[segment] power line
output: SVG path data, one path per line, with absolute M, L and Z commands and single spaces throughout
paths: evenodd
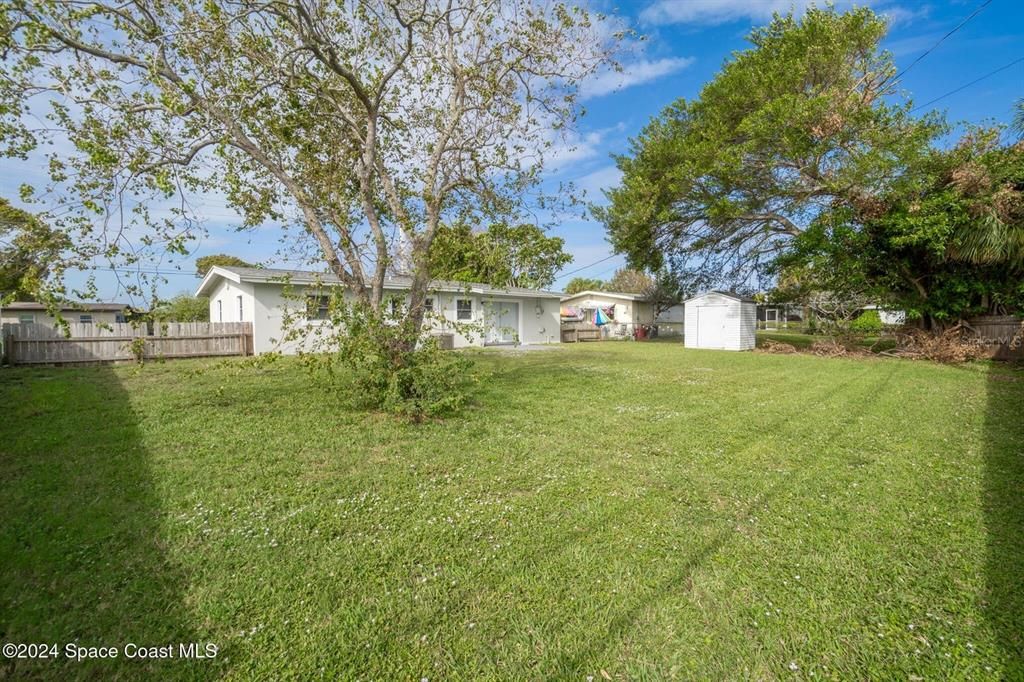
M 911 112 L 912 113 L 935 103 L 974 85 L 986 79 L 1019 63 L 1024 62 L 1024 56 L 985 74 L 982 76 L 973 80 L 946 93 L 912 109 Z
M 933 51 L 948 38 L 969 22 L 990 4 L 993 0 L 986 0 L 982 4 L 975 9 L 970 15 L 963 20 L 955 27 L 943 36 L 938 41 L 919 56 L 908 66 L 896 75 L 894 80 L 898 80 Z
M 569 275 L 575 274 L 582 271 L 618 256 L 620 254 L 613 254 L 582 267 L 576 269 L 569 272 L 560 274 L 558 277 L 560 279 Z

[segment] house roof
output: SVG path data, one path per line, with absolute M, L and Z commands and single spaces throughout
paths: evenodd
M 342 284 L 341 279 L 332 273 L 284 269 L 243 267 L 235 266 L 214 266 L 208 272 L 197 290 L 196 295 L 208 295 L 217 279 L 221 278 L 238 283 L 266 283 L 319 284 L 337 286 Z M 539 298 L 561 297 L 559 292 L 517 287 L 502 288 L 480 283 L 471 283 L 442 280 L 432 280 L 429 289 L 435 292 L 459 292 Z M 385 278 L 383 289 L 393 291 L 405 291 L 411 287 L 412 278 L 407 276 L 392 276 Z
M 66 303 L 57 307 L 61 311 L 84 312 L 121 312 L 131 307 L 128 303 Z M 5 310 L 45 311 L 49 309 L 46 304 L 35 302 L 13 302 L 1 306 Z
M 644 294 L 638 294 L 619 292 L 611 292 L 592 290 L 585 290 L 572 295 L 562 297 L 560 301 L 565 302 L 587 296 L 598 297 L 612 298 L 635 301 L 643 301 L 648 299 Z
M 743 302 L 756 303 L 755 299 L 741 295 L 735 292 L 722 290 L 710 290 L 712 291 L 703 292 L 687 299 L 682 303 L 685 303 L 711 294 L 715 294 Z

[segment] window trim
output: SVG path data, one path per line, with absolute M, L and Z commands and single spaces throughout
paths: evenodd
M 473 301 L 471 297 L 467 299 L 456 299 L 456 320 L 462 321 L 463 320 L 473 320 Z M 469 304 L 464 308 L 462 304 Z
M 330 320 L 330 296 L 326 295 L 307 294 L 306 321 L 326 321 Z
M 217 302 L 218 322 L 223 322 L 223 300 L 219 299 L 215 302 Z
M 19 324 L 35 324 L 35 313 L 19 313 L 18 318 Z
M 80 314 L 78 322 L 80 324 L 93 324 L 94 322 L 92 314 Z
M 238 307 L 238 322 L 244 321 L 244 301 L 242 295 L 237 295 Z

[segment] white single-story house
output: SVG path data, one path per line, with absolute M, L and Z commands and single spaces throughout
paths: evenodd
M 681 304 L 668 309 L 655 316 L 653 304 L 642 294 L 611 292 L 587 290 L 561 298 L 562 318 L 593 322 L 596 310 L 601 309 L 610 322 L 606 327 L 612 336 L 627 337 L 632 335 L 637 326 L 651 326 L 657 324 L 661 334 L 681 333 L 682 329 L 684 309 Z
M 283 319 L 287 311 L 302 318 L 297 324 L 322 325 L 327 317 L 327 300 L 322 287 L 342 286 L 341 280 L 334 275 L 304 271 L 227 266 L 214 266 L 207 272 L 195 295 L 209 297 L 210 322 L 252 321 L 253 327 L 253 352 L 257 354 L 274 351 L 294 354 L 302 344 L 281 342 L 287 333 Z M 544 344 L 560 342 L 559 300 L 561 293 L 525 288 L 500 288 L 482 284 L 442 281 L 433 281 L 427 299 L 428 310 L 433 312 L 432 324 L 436 332 L 452 334 L 454 347 L 517 344 Z M 384 283 L 385 296 L 397 301 L 407 301 L 411 277 L 388 277 Z M 458 324 L 478 327 L 478 332 L 458 328 Z M 301 300 L 305 298 L 308 305 L 300 312 Z M 285 286 L 291 286 L 291 292 L 286 295 Z
M 112 324 L 125 322 L 130 305 L 122 303 L 74 303 L 61 306 L 60 315 L 67 323 L 96 324 Z M 0 307 L 0 321 L 4 324 L 35 324 L 56 325 L 56 319 L 48 310 L 46 304 L 35 302 L 12 302 Z
M 711 291 L 691 298 L 685 301 L 685 321 L 684 346 L 688 348 L 718 349 L 739 351 L 754 349 L 756 341 L 757 305 L 754 299 L 723 291 Z

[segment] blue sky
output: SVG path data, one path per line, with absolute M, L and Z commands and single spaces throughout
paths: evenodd
M 787 10 L 791 0 L 648 0 L 604 5 L 604 11 L 616 15 L 646 38 L 638 49 L 621 58 L 625 73 L 600 79 L 586 87 L 586 115 L 580 122 L 576 146 L 562 151 L 547 174 L 547 186 L 571 180 L 591 200 L 601 200 L 601 189 L 615 185 L 619 176 L 610 155 L 626 152 L 629 140 L 657 113 L 679 97 L 694 98 L 732 52 L 746 48 L 745 36 L 753 26 L 767 22 L 773 10 Z M 910 70 L 903 78 L 903 88 L 920 105 L 1024 56 L 1024 4 L 1019 0 L 992 0 L 982 11 Z M 892 28 L 884 44 L 894 55 L 898 66 L 903 69 L 979 7 L 985 0 L 955 0 L 923 3 L 906 0 L 879 0 L 868 3 L 891 19 Z M 1024 65 L 1023 61 L 929 107 L 946 111 L 951 122 L 1009 121 L 1014 100 L 1024 96 Z M 231 209 L 220 203 L 194 198 L 205 218 L 210 235 L 196 246 L 192 257 L 224 252 L 269 265 L 287 265 L 275 260 L 280 233 L 271 226 L 254 232 L 237 232 L 231 228 L 238 222 Z M 560 289 L 573 276 L 609 278 L 624 259 L 611 253 L 602 225 L 580 218 L 561 221 L 551 232 L 565 240 L 568 251 L 575 257 L 554 285 Z M 193 290 L 197 283 L 187 260 L 159 287 L 162 296 Z M 0 193 L 12 199 L 25 175 L 9 161 L 0 173 Z M 99 272 L 97 279 L 103 300 L 126 300 L 111 272 Z

